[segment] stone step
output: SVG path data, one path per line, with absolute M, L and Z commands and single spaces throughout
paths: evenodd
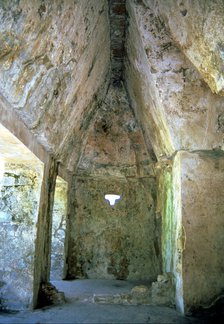
M 92 302 L 96 303 L 107 304 L 112 304 L 133 305 L 143 304 L 147 305 L 152 304 L 151 290 L 149 287 L 142 285 L 139 286 L 135 286 L 130 292 L 131 293 L 123 293 L 111 295 L 107 294 L 95 294 L 94 293 Z
M 129 281 L 109 280 L 93 280 L 89 279 L 85 280 L 63 281 L 55 281 L 53 282 L 59 291 L 63 291 L 65 295 L 65 299 L 68 301 L 90 302 L 88 303 L 107 304 L 134 305 L 161 305 L 172 306 L 174 303 L 174 292 L 171 274 L 158 275 L 156 282 L 144 284 L 135 284 Z

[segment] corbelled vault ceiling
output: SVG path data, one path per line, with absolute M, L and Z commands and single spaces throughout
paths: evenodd
M 209 1 L 149 0 L 104 0 L 50 1 L 2 0 L 0 6 L 0 121 L 21 140 L 43 161 L 48 153 L 60 162 L 60 173 L 66 177 L 67 172 L 73 172 L 84 167 L 87 158 L 93 164 L 113 160 L 115 167 L 125 156 L 129 165 L 136 164 L 136 155 L 147 150 L 152 160 L 168 157 L 178 150 L 223 149 L 224 117 L 223 107 L 224 81 L 224 8 L 222 0 Z M 96 153 L 97 157 L 91 156 L 90 151 L 98 151 L 101 145 L 100 152 Z M 127 146 L 134 150 L 133 157 L 127 150 Z M 142 164 L 145 158 L 141 157 Z

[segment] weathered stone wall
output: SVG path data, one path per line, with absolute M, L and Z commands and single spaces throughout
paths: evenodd
M 33 276 L 34 258 L 37 216 L 42 172 L 41 168 L 23 164 L 19 164 L 5 161 L 2 166 L 0 184 L 1 191 L 0 210 L 0 256 L 1 260 L 0 267 L 0 309 L 23 309 L 31 306 L 33 293 Z
M 217 94 L 223 95 L 224 84 L 223 53 L 223 0 L 205 1 L 144 0 L 138 1 L 126 0 L 108 1 L 81 0 L 73 1 L 14 1 L 0 1 L 0 120 L 46 161 L 50 162 L 43 188 L 42 209 L 38 240 L 36 293 L 42 280 L 48 280 L 51 219 L 49 212 L 53 204 L 53 190 L 59 161 L 63 170 L 72 171 L 75 180 L 71 185 L 68 225 L 68 276 L 140 279 L 154 279 L 160 271 L 161 251 L 163 272 L 173 272 L 176 280 L 176 305 L 183 311 L 207 302 L 217 294 L 223 286 L 222 264 L 220 260 L 222 241 L 222 155 L 176 152 L 202 150 L 223 150 L 224 136 L 224 98 Z M 26 242 L 24 250 L 32 245 L 26 231 L 35 235 L 34 221 L 30 215 L 32 207 L 24 202 L 26 198 L 35 201 L 31 192 L 21 189 L 30 187 L 31 176 L 17 175 L 16 182 L 5 174 L 11 185 L 4 186 L 1 215 L 2 225 L 2 253 L 8 257 L 3 265 L 1 292 L 12 289 L 4 282 L 12 283 L 12 276 L 7 277 L 15 263 L 18 269 L 24 268 L 18 261 L 6 266 L 19 236 Z M 122 200 L 112 207 L 102 198 L 109 190 L 122 192 Z M 23 298 L 24 304 L 29 304 L 32 281 L 28 267 L 27 287 L 20 290 L 18 300 Z M 59 242 L 63 237 L 63 218 L 57 219 L 53 231 Z M 62 262 L 62 243 L 56 250 L 56 241 L 53 241 L 53 263 Z M 157 196 L 154 169 L 156 157 L 159 162 Z M 14 201 L 20 197 L 23 213 Z M 17 289 L 23 279 L 13 280 Z M 161 249 L 159 242 L 161 221 L 162 232 Z M 126 50 L 123 42 L 126 33 Z M 115 82 L 109 87 L 110 78 Z M 154 206 L 157 199 L 157 214 Z M 122 80 L 128 93 L 127 97 Z
M 154 166 L 153 157 L 148 152 L 141 129 L 135 119 L 124 89 L 121 83 L 119 86 L 110 86 L 104 102 L 100 107 L 94 123 L 89 130 L 85 147 L 74 178 L 73 190 L 69 195 L 74 195 L 69 214 L 68 267 L 68 277 L 74 277 L 131 279 L 142 279 L 155 280 L 160 271 L 160 225 L 155 213 L 155 204 L 156 196 Z M 110 206 L 104 199 L 104 195 L 110 193 L 121 195 L 122 199 L 114 206 Z
M 76 172 L 77 175 L 92 176 L 113 176 L 118 178 L 152 176 L 153 172 L 154 154 L 151 155 L 150 147 L 146 146 L 140 125 L 136 120 L 127 97 L 126 91 L 121 83 L 120 86 L 110 86 L 104 101 L 98 109 L 94 122 L 88 130 L 88 134 Z
M 158 2 L 154 1 L 145 1 L 139 2 L 127 1 L 127 6 L 129 17 L 129 25 L 126 45 L 127 49 L 126 66 L 126 85 L 136 115 L 143 126 L 147 137 L 147 141 L 151 141 L 154 150 L 158 159 L 163 155 L 170 156 L 177 150 L 215 149 L 223 146 L 223 130 L 222 121 L 224 98 L 213 93 L 204 81 L 204 75 L 199 74 L 192 62 L 181 52 L 186 50 L 177 45 L 175 36 L 180 30 L 176 28 L 171 33 L 169 27 L 172 21 L 177 22 L 171 13 L 169 17 L 169 25 L 159 9 Z M 176 10 L 183 21 L 191 19 L 190 13 L 184 18 L 176 5 Z M 170 2 L 162 1 L 167 8 Z M 208 65 L 208 74 L 212 71 Z M 173 3 L 172 10 L 174 10 L 174 1 Z
M 97 1 L 93 0 L 63 1 L 48 1 L 36 0 L 32 2 L 26 1 L 14 1 L 0 1 L 0 24 L 1 28 L 0 37 L 0 97 L 2 96 L 25 124 L 47 151 L 54 154 L 65 166 L 72 170 L 79 157 L 81 146 L 87 129 L 96 109 L 98 101 L 102 100 L 109 81 L 110 47 L 110 38 L 108 12 L 109 12 L 107 0 Z
M 179 310 L 184 313 L 195 310 L 199 307 L 207 307 L 212 304 L 215 299 L 223 293 L 224 284 L 222 251 L 224 242 L 223 233 L 224 228 L 223 213 L 223 179 L 224 155 L 222 151 L 200 151 L 193 153 L 183 151 L 179 151 L 175 156 L 173 160 L 168 160 L 158 164 L 157 168 L 158 176 L 158 189 L 157 212 L 161 213 L 162 223 L 162 264 L 164 272 L 172 272 L 175 278 L 176 301 L 176 305 Z
M 156 211 L 158 215 L 161 219 L 161 242 L 162 264 L 162 268 L 163 272 L 173 272 L 173 257 L 175 246 L 174 228 L 175 224 L 173 205 L 173 186 L 172 167 L 172 163 L 167 161 L 167 163 L 158 163 L 156 168 L 157 174 L 157 202 Z
M 41 303 L 43 288 L 42 284 L 48 283 L 50 280 L 51 249 L 52 233 L 52 220 L 55 191 L 56 180 L 58 172 L 58 163 L 50 156 L 48 160 L 44 165 L 43 177 L 41 189 L 38 214 L 37 229 L 35 248 L 34 272 L 33 291 L 33 307 L 39 307 Z
M 96 278 L 141 280 L 155 280 L 160 270 L 160 230 L 158 221 L 155 217 L 155 205 L 154 178 L 145 178 L 139 179 L 126 179 L 106 178 L 102 179 L 98 178 L 77 178 L 75 186 L 75 208 L 70 230 L 71 237 L 69 251 L 69 277 L 80 278 Z M 106 193 L 113 193 L 121 195 L 121 200 L 117 202 L 114 206 L 110 206 L 108 202 L 103 198 Z
M 165 275 L 168 275 L 174 278 L 171 283 L 171 291 L 174 290 L 175 300 L 175 304 L 179 311 L 184 312 L 183 295 L 182 261 L 182 256 L 183 244 L 182 235 L 181 192 L 180 169 L 180 161 L 178 153 L 173 159 L 165 160 L 157 163 L 156 169 L 157 171 L 157 209 L 158 217 L 161 217 L 161 242 L 162 264 L 162 270 Z
M 215 299 L 219 295 L 223 294 L 224 284 L 224 260 L 223 256 L 224 234 L 224 192 L 223 188 L 224 174 L 224 155 L 222 151 L 212 151 L 204 152 L 202 151 L 197 153 L 180 152 L 179 155 L 181 170 L 181 191 L 182 207 L 181 205 L 183 231 L 182 235 L 183 247 L 182 257 L 183 295 L 185 311 L 196 308 L 199 306 L 209 306 Z
M 158 160 L 158 187 L 157 212 L 162 216 L 162 251 L 163 271 L 173 272 L 175 278 L 177 307 L 183 312 L 207 303 L 223 288 L 222 262 L 219 257 L 223 240 L 220 231 L 223 231 L 222 212 L 223 191 L 221 185 L 221 157 L 215 157 L 215 152 L 223 148 L 223 98 L 216 93 L 223 94 L 223 68 L 222 48 L 223 38 L 222 27 L 223 5 L 220 1 L 200 1 L 192 3 L 191 1 L 135 1 L 127 0 L 127 11 L 129 18 L 126 43 L 127 55 L 125 61 L 125 83 L 137 119 L 144 129 L 146 143 L 150 141 Z M 207 150 L 207 157 L 191 153 L 181 153 L 181 149 L 190 152 L 197 150 Z M 215 222 L 210 224 L 211 218 Z
M 63 279 L 64 260 L 65 254 L 65 239 L 66 223 L 67 201 L 67 184 L 64 180 L 59 177 L 57 177 L 55 192 L 53 212 L 52 229 L 51 257 L 51 272 L 50 276 L 51 280 Z
M 224 24 L 223 22 L 224 8 L 222 0 L 206 0 L 192 1 L 160 0 L 158 2 L 160 10 L 168 25 L 170 33 L 177 44 L 198 70 L 213 92 L 223 95 L 224 91 L 223 55 L 223 49 L 224 37 L 223 32 Z M 146 4 L 150 5 L 151 0 L 143 0 Z

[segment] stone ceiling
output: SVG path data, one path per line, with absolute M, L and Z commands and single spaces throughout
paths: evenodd
M 109 7 L 110 29 L 110 44 L 111 50 L 111 72 L 112 76 L 111 76 L 113 84 L 118 84 L 123 78 L 124 59 L 125 55 L 125 33 L 127 22 L 126 4 L 126 0 L 109 0 Z
M 46 155 L 51 154 L 59 161 L 61 170 L 73 172 L 81 162 L 92 130 L 98 119 L 111 84 L 127 93 L 130 108 L 142 132 L 149 154 L 158 159 L 171 156 L 176 150 L 223 149 L 224 117 L 223 107 L 224 69 L 223 45 L 224 41 L 224 8 L 222 0 L 196 2 L 169 0 L 144 0 L 140 1 L 130 0 L 96 0 L 60 1 L 36 0 L 31 2 L 24 0 L 13 0 L 0 2 L 0 121 L 40 158 L 44 161 Z

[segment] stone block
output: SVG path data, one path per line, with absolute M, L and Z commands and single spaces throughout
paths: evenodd
M 224 191 L 223 187 L 224 179 L 224 153 L 221 151 L 200 151 L 192 153 L 186 152 L 179 152 L 177 158 L 179 160 L 180 170 L 181 214 L 182 230 L 179 237 L 179 254 L 181 263 L 179 266 L 182 271 L 182 278 L 183 284 L 182 289 L 183 293 L 184 311 L 186 312 L 197 309 L 200 306 L 211 304 L 216 297 L 222 294 L 224 283 L 224 260 L 223 256 L 224 236 Z

